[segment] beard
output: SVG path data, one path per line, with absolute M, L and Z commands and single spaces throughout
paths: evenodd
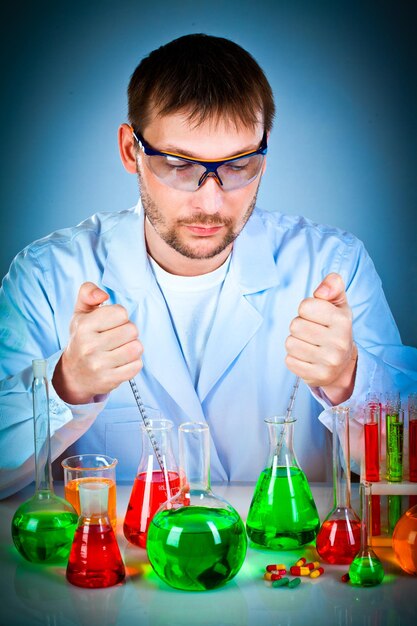
M 254 209 L 259 188 L 260 181 L 255 192 L 242 216 L 237 220 L 224 216 L 217 212 L 207 215 L 199 211 L 186 217 L 177 219 L 171 224 L 167 223 L 163 210 L 156 204 L 147 191 L 140 173 L 138 171 L 140 195 L 145 215 L 155 231 L 164 242 L 178 253 L 190 259 L 210 259 L 217 256 L 233 243 L 246 224 Z M 220 226 L 226 227 L 222 240 L 216 246 L 208 247 L 206 241 L 194 246 L 187 243 L 181 236 L 181 227 L 186 225 L 215 227 Z

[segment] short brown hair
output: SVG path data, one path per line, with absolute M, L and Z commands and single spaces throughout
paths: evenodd
M 129 121 L 139 132 L 143 132 L 153 113 L 164 115 L 184 110 L 197 125 L 210 118 L 225 118 L 231 120 L 235 125 L 254 126 L 259 118 L 259 113 L 263 114 L 264 130 L 269 131 L 272 127 L 275 110 L 272 89 L 262 69 L 251 55 L 241 47 L 228 39 L 202 34 L 189 34 L 172 41 L 155 50 L 142 60 L 132 75 L 128 87 L 128 113 Z

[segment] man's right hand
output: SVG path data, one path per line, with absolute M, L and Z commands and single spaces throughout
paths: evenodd
M 142 359 L 143 347 L 138 338 L 138 329 L 129 319 L 126 309 L 120 305 L 99 306 L 108 299 L 108 294 L 89 281 L 81 285 L 70 326 L 70 334 L 68 343 L 55 369 L 52 381 L 54 388 L 62 400 L 71 404 L 84 404 L 92 402 L 96 395 L 108 393 L 124 382 L 136 376 L 142 368 Z

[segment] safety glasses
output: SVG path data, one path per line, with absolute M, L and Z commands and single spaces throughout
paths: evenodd
M 251 183 L 260 173 L 267 149 L 267 137 L 265 131 L 260 146 L 256 151 L 241 153 L 219 161 L 211 160 L 205 161 L 179 154 L 158 151 L 151 147 L 137 130 L 131 127 L 133 136 L 145 156 L 146 165 L 160 181 L 171 188 L 184 191 L 196 191 L 210 176 L 214 178 L 224 191 L 229 191 L 241 188 Z

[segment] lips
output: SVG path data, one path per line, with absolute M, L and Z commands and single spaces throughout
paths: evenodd
M 186 225 L 186 228 L 194 234 L 201 236 L 210 236 L 215 234 L 220 231 L 223 227 L 223 225 L 212 226 L 212 225 L 208 226 L 196 225 Z

